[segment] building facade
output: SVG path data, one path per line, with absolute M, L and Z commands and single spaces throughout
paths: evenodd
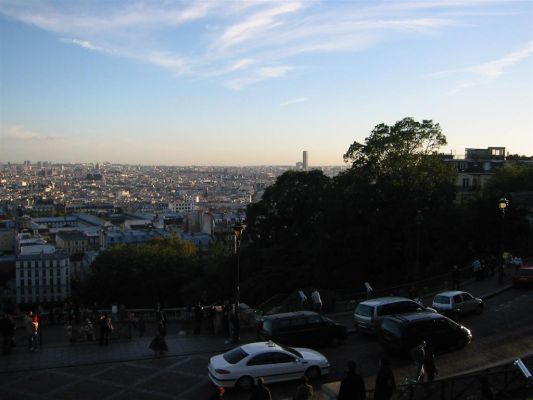
M 17 304 L 29 304 L 46 303 L 62 301 L 71 296 L 70 271 L 70 267 L 68 255 L 60 251 L 52 254 L 45 254 L 23 255 L 18 256 L 16 260 L 15 271 L 16 299 Z

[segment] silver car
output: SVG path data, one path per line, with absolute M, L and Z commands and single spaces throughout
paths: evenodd
M 484 309 L 484 304 L 482 299 L 473 297 L 471 294 L 463 291 L 448 291 L 437 294 L 434 298 L 432 305 L 432 307 L 441 313 L 456 319 L 461 315 L 473 313 L 481 314 Z
M 369 333 L 377 333 L 381 325 L 383 318 L 389 315 L 426 311 L 436 311 L 407 298 L 389 296 L 391 297 L 384 297 L 367 300 L 359 303 L 354 312 L 354 325 L 358 331 Z

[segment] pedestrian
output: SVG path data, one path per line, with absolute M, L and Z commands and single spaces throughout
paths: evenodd
M 82 330 L 85 335 L 87 341 L 93 341 L 94 337 L 94 327 L 92 322 L 89 317 L 85 319 L 85 324 L 83 325 Z
M 427 345 L 425 350 L 424 369 L 425 373 L 427 374 L 428 380 L 429 381 L 433 381 L 435 377 L 436 374 L 438 374 L 438 371 L 435 364 L 435 353 L 433 348 L 431 345 Z
M 305 375 L 301 377 L 300 381 L 300 385 L 297 387 L 295 397 L 294 395 L 294 400 L 310 400 L 312 399 L 314 395 L 314 391 L 313 387 L 309 384 L 309 380 L 308 379 Z
M 155 355 L 163 356 L 165 352 L 169 350 L 165 339 L 166 333 L 166 327 L 163 321 L 164 320 L 160 320 L 158 324 L 157 331 L 156 335 L 148 347 L 155 352 Z
M 475 259 L 472 263 L 472 269 L 477 281 L 481 281 L 482 279 L 482 274 L 481 261 L 480 263 L 479 259 Z
M 264 379 L 261 377 L 257 379 L 257 385 L 253 388 L 249 399 L 252 400 L 272 400 L 271 393 L 269 389 L 265 385 Z
M 411 350 L 411 357 L 415 363 L 416 367 L 415 381 L 419 382 L 424 380 L 424 363 L 426 356 L 426 343 L 423 339 L 420 344 Z
M 141 313 L 137 321 L 137 327 L 139 332 L 139 336 L 142 337 L 144 336 L 146 330 L 146 326 L 144 318 L 142 313 Z
M 2 354 L 7 355 L 11 353 L 15 328 L 15 324 L 11 318 L 8 314 L 4 314 L 0 321 L 0 333 L 2 337 Z
M 460 288 L 460 271 L 457 265 L 454 265 L 452 271 L 452 290 L 459 290 Z
M 231 333 L 231 341 L 234 343 L 238 343 L 240 340 L 240 320 L 239 311 L 237 307 L 233 306 L 233 307 L 232 311 L 230 315 Z
M 390 400 L 394 392 L 396 385 L 394 375 L 390 365 L 390 360 L 387 358 L 382 358 L 380 361 L 380 368 L 377 375 L 374 394 L 374 400 Z
M 111 320 L 105 311 L 101 316 L 99 322 L 100 338 L 99 343 L 102 347 L 102 345 L 108 346 L 109 335 L 113 330 L 113 326 Z
M 345 377 L 342 379 L 339 391 L 338 400 L 366 400 L 366 390 L 365 386 L 364 381 L 361 376 L 356 373 L 356 365 L 355 361 L 348 361 L 348 371 Z
M 38 323 L 35 323 L 33 319 L 33 311 L 29 311 L 25 317 L 25 328 L 28 340 L 28 347 L 30 351 L 33 351 L 37 349 L 37 337 Z
M 317 288 L 311 294 L 311 298 L 313 305 L 313 311 L 320 313 L 322 310 L 322 302 L 320 294 Z

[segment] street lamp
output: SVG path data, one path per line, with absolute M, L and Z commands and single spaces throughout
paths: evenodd
M 238 342 L 240 338 L 240 317 L 239 313 L 240 295 L 240 247 L 242 234 L 247 225 L 244 224 L 237 224 L 233 227 L 235 243 L 236 267 L 236 284 L 235 303 L 234 312 L 235 314 L 233 330 L 233 342 Z
M 509 201 L 505 197 L 501 197 L 498 202 L 498 206 L 501 212 L 501 226 L 500 249 L 499 255 L 500 259 L 500 263 L 498 266 L 498 283 L 501 284 L 503 283 L 503 269 L 505 260 L 503 258 L 504 251 L 505 229 L 505 214 L 507 207 L 508 209 Z
M 418 210 L 415 218 L 416 230 L 416 250 L 415 269 L 414 278 L 415 282 L 419 277 L 420 269 L 420 234 L 421 226 L 423 222 L 423 215 L 421 210 Z

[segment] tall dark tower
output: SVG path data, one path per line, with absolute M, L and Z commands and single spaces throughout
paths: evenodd
M 304 171 L 308 171 L 308 151 L 303 151 L 303 169 Z

